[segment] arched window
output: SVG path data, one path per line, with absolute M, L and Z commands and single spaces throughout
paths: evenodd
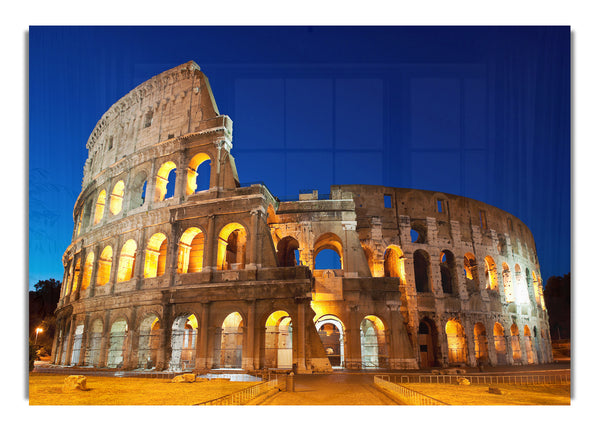
M 103 322 L 99 319 L 97 319 L 92 322 L 91 326 L 91 330 L 88 336 L 89 338 L 87 346 L 88 346 L 85 351 L 85 360 L 84 364 L 87 366 L 98 366 L 100 357 L 101 350 L 103 327 Z
M 122 368 L 125 364 L 127 351 L 125 347 L 126 346 L 125 341 L 128 331 L 128 327 L 127 322 L 123 319 L 119 319 L 113 323 L 110 330 L 109 347 L 106 366 L 109 368 Z
M 144 272 L 144 278 L 152 278 L 162 276 L 165 272 L 167 248 L 167 238 L 165 234 L 159 232 L 152 235 L 148 242 L 145 255 Z
M 496 352 L 497 360 L 498 365 L 504 365 L 507 363 L 506 358 L 506 341 L 504 333 L 504 329 L 500 323 L 496 322 L 494 325 L 494 344 Z
M 188 164 L 187 176 L 186 195 L 191 195 L 200 190 L 206 190 L 210 188 L 210 157 L 204 153 L 197 153 L 191 160 L 189 166 Z
M 450 320 L 447 323 L 445 328 L 447 337 L 449 361 L 451 363 L 465 363 L 466 361 L 467 353 L 465 336 L 463 326 L 458 321 Z
M 422 221 L 417 220 L 411 222 L 411 242 L 424 244 L 427 240 L 427 227 L 426 223 Z
M 476 359 L 484 361 L 488 361 L 488 349 L 487 336 L 485 326 L 481 322 L 477 322 L 474 327 L 475 354 Z
M 93 268 L 94 260 L 94 252 L 89 252 L 86 257 L 85 263 L 84 265 L 81 286 L 82 291 L 86 290 L 90 285 Z
M 171 161 L 166 162 L 160 167 L 156 176 L 155 197 L 155 201 L 159 202 L 169 198 L 173 196 L 174 192 L 174 177 L 176 169 L 175 163 Z M 171 181 L 171 187 L 167 188 Z
M 238 369 L 242 367 L 242 355 L 244 340 L 244 324 L 242 316 L 237 312 L 232 312 L 224 320 L 222 326 L 218 328 L 217 335 L 221 335 L 216 339 L 221 342 L 215 342 L 214 368 L 234 368 Z
M 520 339 L 519 334 L 519 330 L 516 324 L 512 324 L 511 329 L 510 327 L 511 333 L 511 345 L 513 352 L 513 360 L 516 361 L 520 361 L 521 357 Z
M 345 347 L 344 336 L 344 326 L 342 322 L 338 317 L 331 315 L 325 315 L 318 319 L 315 324 L 326 354 L 332 367 L 336 368 L 340 368 L 344 366 L 344 351 Z
M 74 269 L 74 273 L 72 286 L 72 292 L 76 292 L 78 288 L 79 278 L 81 270 L 81 258 L 77 258 Z
M 515 272 L 516 294 L 516 302 L 524 304 L 529 303 L 529 297 L 527 289 L 527 285 L 526 280 L 524 276 L 521 271 L 521 268 L 519 264 L 515 264 Z
M 96 204 L 94 216 L 94 225 L 99 223 L 103 217 L 106 198 L 106 192 L 107 191 L 103 190 L 99 193 L 97 200 L 96 199 Z
M 111 246 L 106 246 L 103 250 L 98 261 L 98 265 L 96 283 L 97 286 L 101 286 L 109 283 L 112 264 L 112 254 L 113 254 Z
M 278 266 L 282 267 L 286 267 L 295 266 L 299 264 L 298 260 L 296 258 L 296 253 L 299 248 L 299 244 L 297 240 L 290 236 L 288 236 L 281 239 L 277 244 L 277 252 Z
M 514 291 L 512 283 L 512 279 L 509 267 L 507 263 L 503 262 L 502 266 L 503 270 L 502 272 L 504 289 L 505 293 L 505 298 L 506 302 L 510 303 L 515 301 Z
M 110 201 L 110 211 L 113 216 L 121 212 L 124 193 L 124 181 L 120 180 L 115 185 L 111 194 Z
M 144 318 L 140 324 L 138 342 L 138 368 L 147 369 L 151 369 L 156 367 L 157 363 L 160 335 L 159 337 L 160 321 L 153 313 Z
M 466 287 L 469 292 L 475 292 L 479 290 L 479 283 L 477 267 L 477 262 L 475 256 L 471 253 L 466 253 L 464 257 L 464 273 L 466 280 Z
M 288 313 L 282 310 L 279 310 L 272 313 L 267 319 L 265 325 L 265 338 L 263 366 L 268 368 L 291 369 L 293 364 L 293 331 L 291 318 Z
M 427 292 L 431 292 L 430 277 L 430 262 L 429 255 L 423 250 L 418 250 L 414 252 L 413 258 L 414 260 L 414 265 L 415 281 L 416 291 L 420 293 Z
M 231 223 L 222 228 L 218 238 L 217 261 L 217 270 L 229 270 L 244 269 L 246 261 L 246 250 L 247 234 L 245 229 L 240 223 Z
M 139 207 L 143 205 L 145 201 L 147 192 L 146 188 L 147 186 L 147 172 L 141 171 L 136 174 L 129 187 L 130 205 L 130 209 L 134 209 Z
M 121 250 L 118 269 L 117 274 L 117 282 L 121 282 L 130 280 L 134 272 L 136 256 L 137 246 L 136 242 L 132 239 L 127 240 Z
M 418 335 L 418 340 L 420 356 L 420 361 L 421 367 L 434 367 L 438 362 L 436 356 L 438 341 L 436 324 L 433 321 L 425 317 L 419 324 Z
M 485 271 L 486 285 L 486 289 L 498 290 L 498 285 L 496 265 L 492 257 L 488 255 L 485 258 Z
M 183 233 L 179 242 L 178 253 L 177 272 L 182 274 L 202 271 L 203 265 L 204 235 L 200 229 L 196 227 L 189 228 Z
M 442 289 L 443 293 L 450 294 L 458 294 L 456 272 L 456 261 L 454 256 L 452 252 L 448 250 L 443 250 L 440 254 L 440 269 Z
M 406 283 L 405 266 L 405 258 L 402 251 L 399 246 L 393 245 L 389 245 L 384 254 L 384 276 L 389 277 L 398 277 L 403 285 Z
M 339 237 L 332 233 L 325 233 L 318 238 L 314 245 L 313 258 L 313 267 L 318 270 L 323 269 L 343 269 L 343 248 L 342 243 Z
M 194 314 L 176 317 L 172 326 L 172 332 L 171 341 L 172 353 L 170 365 L 170 369 L 174 371 L 185 371 L 194 369 L 198 322 Z
M 361 361 L 363 369 L 376 368 L 386 368 L 389 366 L 388 347 L 388 343 L 386 339 L 386 333 L 384 325 L 380 318 L 376 316 L 371 315 L 365 317 L 361 323 L 360 328 L 361 352 Z

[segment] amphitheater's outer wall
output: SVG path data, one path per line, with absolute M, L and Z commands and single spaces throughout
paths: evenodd
M 135 369 L 204 371 L 213 368 L 241 368 L 249 370 L 286 366 L 302 373 L 331 371 L 333 365 L 356 369 L 368 367 L 397 369 L 479 363 L 504 364 L 548 362 L 552 359 L 547 319 L 534 240 L 528 228 L 517 218 L 499 209 L 477 201 L 453 195 L 417 190 L 360 185 L 332 186 L 328 199 L 319 198 L 318 193 L 300 195 L 297 201 L 279 202 L 264 185 L 241 187 L 232 154 L 232 120 L 220 115 L 206 78 L 195 63 L 190 62 L 163 73 L 137 87 L 112 106 L 99 121 L 86 144 L 90 153 L 85 165 L 82 191 L 75 204 L 73 240 L 63 256 L 64 274 L 52 360 L 54 364 Z M 315 270 L 315 257 L 324 249 L 334 250 L 339 256 L 341 269 Z M 204 185 L 195 181 L 202 168 L 209 169 Z

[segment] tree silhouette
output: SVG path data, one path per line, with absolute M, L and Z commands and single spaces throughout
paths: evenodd
M 52 346 L 55 330 L 55 318 L 54 314 L 60 296 L 61 282 L 53 279 L 41 280 L 34 285 L 35 291 L 29 291 L 29 338 L 31 342 L 36 344 L 37 349 L 43 349 L 47 354 L 51 353 Z M 36 329 L 41 327 L 42 331 L 38 335 L 36 341 Z
M 571 321 L 571 289 L 570 272 L 562 276 L 552 276 L 547 279 L 544 291 L 544 298 L 548 311 L 551 336 L 555 339 L 570 339 Z

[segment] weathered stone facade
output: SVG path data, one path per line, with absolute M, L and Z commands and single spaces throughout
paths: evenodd
M 519 219 L 490 205 L 462 197 L 427 191 L 359 185 L 332 186 L 329 197 L 307 192 L 293 201 L 280 201 L 262 184 L 241 187 L 232 154 L 232 120 L 219 113 L 207 79 L 193 61 L 153 77 L 124 96 L 103 115 L 88 140 L 89 157 L 85 164 L 82 191 L 75 204 L 73 240 L 63 256 L 65 271 L 52 358 L 53 364 L 132 369 L 183 370 L 292 368 L 301 373 L 328 372 L 332 367 L 406 369 L 463 363 L 475 366 L 478 361 L 500 364 L 549 362 L 552 358 L 539 266 L 531 233 Z M 342 269 L 315 270 L 315 257 L 324 249 L 336 251 Z

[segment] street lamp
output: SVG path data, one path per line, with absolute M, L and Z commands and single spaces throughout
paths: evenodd
M 39 333 L 43 332 L 43 329 L 41 327 L 37 327 L 39 328 L 36 328 L 35 333 L 36 333 L 35 342 L 34 344 L 37 344 L 37 338 Z

